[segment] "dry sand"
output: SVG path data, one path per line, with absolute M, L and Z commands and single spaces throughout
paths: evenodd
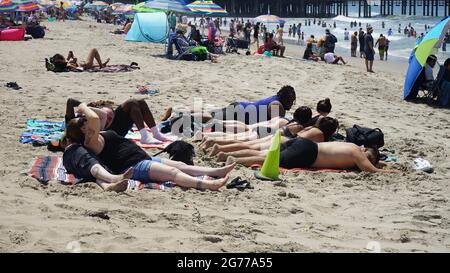
M 425 105 L 406 103 L 401 98 L 406 66 L 376 62 L 374 68 L 376 74 L 365 74 L 361 59 L 350 59 L 348 65 L 337 66 L 289 59 L 231 55 L 221 57 L 219 63 L 173 61 L 162 58 L 164 45 L 123 42 L 123 36 L 109 34 L 115 27 L 91 22 L 69 21 L 50 23 L 45 39 L 0 43 L 0 124 L 2 133 L 0 178 L 0 252 L 65 252 L 68 242 L 79 241 L 82 252 L 272 252 L 367 252 L 366 246 L 371 241 L 379 241 L 382 252 L 448 252 L 450 247 L 449 172 L 449 110 L 434 109 Z M 297 92 L 296 106 L 307 105 L 313 107 L 319 99 L 330 97 L 333 105 L 332 116 L 338 118 L 342 128 L 355 124 L 382 128 L 385 133 L 387 147 L 394 150 L 404 174 L 333 173 L 302 173 L 285 175 L 287 182 L 281 186 L 254 180 L 252 171 L 241 166 L 231 173 L 233 177 L 239 175 L 252 181 L 254 189 L 242 191 L 222 189 L 217 192 L 175 189 L 166 191 L 150 190 L 120 194 L 104 192 L 91 182 L 71 187 L 52 181 L 46 186 L 23 174 L 35 156 L 52 154 L 43 148 L 17 142 L 28 118 L 63 120 L 66 98 L 73 97 L 86 101 L 109 99 L 119 103 L 129 98 L 145 98 L 157 116 L 168 106 L 191 104 L 195 96 L 220 106 L 239 99 L 253 100 L 274 94 L 281 86 L 288 84 L 294 86 Z M 138 62 L 142 70 L 126 73 L 108 74 L 96 73 L 68 73 L 56 74 L 45 70 L 43 59 L 58 52 L 64 54 L 72 49 L 79 58 L 84 58 L 92 47 L 98 48 L 103 56 L 111 57 L 111 64 Z M 433 174 L 411 171 L 409 165 L 416 156 L 426 158 L 436 167 Z M 137 84 L 159 89 L 159 95 L 140 95 L 135 93 Z M 216 166 L 215 160 L 208 160 L 198 151 L 197 164 Z M 5 88 L 4 83 L 15 80 L 24 89 L 17 91 Z M 107 213 L 110 220 L 89 216 L 99 212 Z M 301 49 L 288 50 L 287 55 L 300 55 Z

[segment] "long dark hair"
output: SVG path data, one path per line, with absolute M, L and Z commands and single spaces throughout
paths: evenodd
M 75 118 L 70 120 L 67 125 L 66 127 L 64 136 L 61 142 L 62 146 L 66 147 L 68 143 L 84 144 L 85 136 L 81 129 L 87 118 L 83 117 L 79 117 L 81 118 Z
M 338 121 L 336 119 L 329 117 L 324 117 L 320 119 L 318 125 L 316 126 L 315 127 L 322 131 L 322 132 L 324 136 L 324 141 L 329 141 L 333 135 L 336 131 L 339 125 Z
M 302 106 L 298 108 L 297 108 L 294 113 L 292 122 L 296 122 L 305 127 L 307 123 L 311 120 L 312 116 L 312 111 L 310 107 L 306 106 Z

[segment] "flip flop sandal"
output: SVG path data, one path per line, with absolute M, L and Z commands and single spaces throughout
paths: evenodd
M 229 189 L 235 188 L 242 191 L 242 190 L 247 189 L 253 189 L 253 188 L 247 180 L 242 180 L 241 177 L 235 177 L 231 182 L 226 185 L 226 188 Z
M 15 82 L 8 82 L 6 85 L 6 87 L 11 88 L 17 90 L 22 89 L 22 87 L 21 87 Z

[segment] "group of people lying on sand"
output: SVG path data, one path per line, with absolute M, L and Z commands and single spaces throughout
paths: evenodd
M 64 149 L 63 162 L 67 171 L 87 180 L 95 180 L 104 190 L 122 191 L 126 190 L 128 183 L 127 179 L 139 180 L 145 183 L 173 181 L 181 187 L 216 190 L 225 185 L 228 180 L 228 173 L 232 171 L 236 163 L 246 166 L 263 163 L 275 132 L 280 131 L 282 136 L 281 141 L 280 167 L 289 168 L 305 168 L 309 167 L 320 168 L 349 169 L 358 168 L 362 171 L 373 172 L 396 172 L 391 170 L 385 170 L 375 167 L 380 157 L 377 148 L 362 148 L 352 143 L 338 142 L 329 142 L 338 127 L 338 121 L 328 116 L 332 107 L 329 99 L 318 101 L 315 116 L 309 107 L 301 106 L 295 110 L 292 119 L 286 118 L 286 114 L 294 105 L 296 98 L 295 90 L 289 86 L 283 86 L 276 95 L 254 102 L 235 102 L 226 107 L 209 111 L 204 110 L 197 112 L 191 110 L 184 113 L 169 108 L 162 120 L 176 119 L 180 115 L 188 115 L 214 127 L 214 132 L 197 131 L 194 135 L 194 141 L 201 141 L 200 148 L 209 152 L 209 156 L 217 156 L 218 161 L 226 161 L 226 166 L 219 168 L 214 168 L 188 165 L 184 163 L 151 156 L 133 141 L 124 137 L 135 123 L 141 134 L 141 142 L 145 144 L 149 137 L 146 124 L 155 138 L 163 141 L 167 139 L 157 129 L 155 120 L 145 100 L 128 100 L 113 110 L 106 103 L 90 107 L 85 103 L 72 99 L 67 101 L 65 135 L 61 142 Z M 256 119 L 253 114 L 248 108 L 256 110 Z M 215 177 L 209 179 L 203 176 Z

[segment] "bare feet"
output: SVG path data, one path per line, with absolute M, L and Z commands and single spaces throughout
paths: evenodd
M 218 168 L 213 172 L 209 175 L 211 176 L 218 177 L 224 177 L 235 168 L 236 164 L 234 162 L 233 164 L 229 164 L 223 167 L 219 168 Z
M 212 139 L 206 139 L 200 146 L 201 149 L 205 152 L 207 152 L 205 151 L 214 145 L 214 140 Z
M 102 65 L 102 67 L 104 67 L 109 63 L 110 59 L 111 58 L 107 58 L 106 60 Z
M 169 107 L 164 114 L 160 116 L 160 120 L 163 121 L 165 121 L 170 118 L 171 114 L 172 116 L 172 111 L 173 111 L 172 107 Z
M 106 191 L 113 191 L 118 193 L 119 192 L 124 192 L 128 187 L 128 179 L 124 179 L 120 181 L 115 183 L 108 184 L 104 189 Z
M 227 160 L 226 161 L 227 166 L 229 164 L 234 164 L 232 163 L 236 164 L 236 158 L 232 156 L 228 156 Z
M 227 160 L 228 156 L 229 155 L 223 152 L 219 152 L 217 155 L 217 161 L 221 162 L 225 162 Z
M 216 191 L 225 185 L 229 179 L 229 175 L 225 177 L 220 179 L 212 180 L 204 180 L 198 183 L 199 184 L 199 188 L 197 189 L 207 189 Z
M 212 148 L 212 149 L 208 155 L 209 156 L 211 157 L 216 155 L 219 151 L 220 153 L 220 148 L 218 144 L 214 144 Z

